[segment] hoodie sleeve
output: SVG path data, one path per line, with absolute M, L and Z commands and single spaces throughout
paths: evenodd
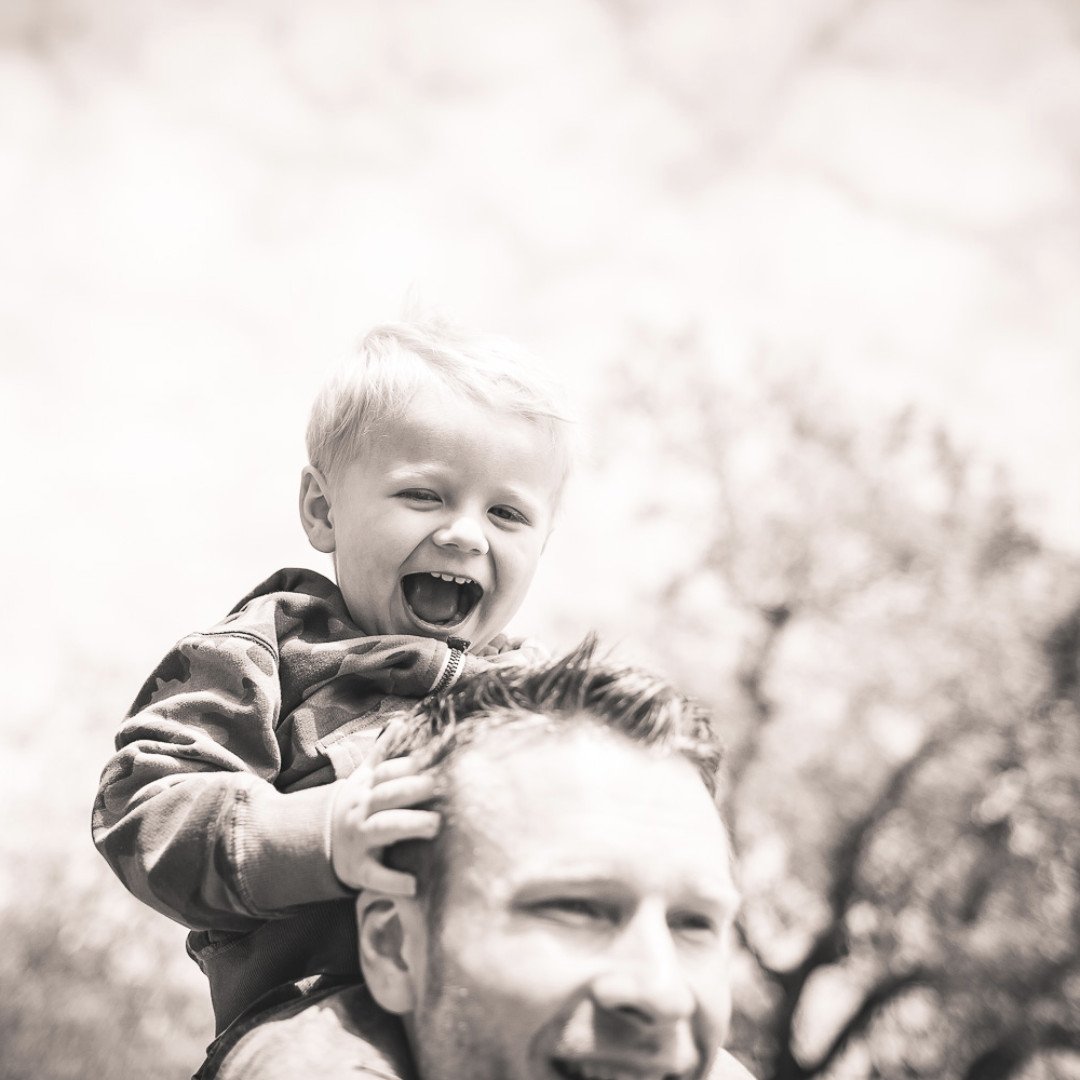
M 92 829 L 95 844 L 132 894 L 190 928 L 244 931 L 299 904 L 349 896 L 332 871 L 327 840 L 334 783 L 283 794 L 272 785 L 281 768 L 281 751 L 274 731 L 282 704 L 276 648 L 259 636 L 240 631 L 190 635 L 172 650 L 144 686 L 118 734 L 115 753 L 103 772 L 93 811 Z
M 341 733 L 372 722 L 366 719 L 385 698 L 417 699 L 431 692 L 449 663 L 451 652 L 445 642 L 419 637 L 366 637 L 349 619 L 340 594 L 330 582 L 308 571 L 280 571 L 245 599 L 213 630 L 182 638 L 146 682 L 118 732 L 115 753 L 104 770 L 94 804 L 92 828 L 95 844 L 129 890 L 143 901 L 192 929 L 242 932 L 301 905 L 351 896 L 333 872 L 329 846 L 331 815 L 338 784 L 307 781 L 331 759 L 316 733 Z M 283 777 L 282 746 L 290 755 Z

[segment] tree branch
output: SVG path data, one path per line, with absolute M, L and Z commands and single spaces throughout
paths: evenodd
M 917 968 L 909 971 L 888 976 L 869 991 L 856 1010 L 843 1025 L 819 1060 L 809 1071 L 811 1075 L 817 1075 L 825 1071 L 844 1050 L 852 1037 L 864 1031 L 879 1010 L 885 1005 L 913 986 L 933 984 L 933 973 L 926 969 Z
M 859 861 L 873 832 L 885 817 L 900 805 L 909 782 L 922 765 L 937 754 L 950 740 L 959 728 L 951 724 L 948 729 L 926 739 L 915 753 L 896 769 L 873 804 L 848 827 L 834 851 L 835 874 L 826 895 L 835 920 L 839 920 L 847 910 L 854 894 L 856 877 Z

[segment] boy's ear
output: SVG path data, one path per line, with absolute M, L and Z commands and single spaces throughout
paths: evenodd
M 365 891 L 358 898 L 356 907 L 360 966 L 364 980 L 376 1002 L 387 1012 L 401 1016 L 412 1013 L 418 1001 L 426 952 L 426 918 L 418 903 L 410 898 L 391 897 Z
M 308 465 L 302 470 L 300 490 L 299 507 L 302 524 L 309 541 L 316 550 L 325 553 L 334 553 L 335 546 L 329 487 L 322 473 L 315 466 Z

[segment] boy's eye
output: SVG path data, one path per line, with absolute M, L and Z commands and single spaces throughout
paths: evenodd
M 406 489 L 397 493 L 397 497 L 411 501 L 424 502 L 438 502 L 439 498 L 437 494 L 431 491 L 423 489 Z
M 529 521 L 521 512 L 509 506 L 503 505 L 499 505 L 491 508 L 489 512 L 491 515 L 503 521 L 519 524 L 528 525 Z

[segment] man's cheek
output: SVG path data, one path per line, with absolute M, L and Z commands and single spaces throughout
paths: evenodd
M 695 996 L 709 1028 L 712 1037 L 721 1045 L 726 1042 L 730 1030 L 732 1007 L 731 973 L 728 962 L 714 967 L 700 979 L 696 981 Z
M 578 979 L 582 956 L 568 953 L 565 942 L 538 927 L 528 931 L 501 936 L 493 933 L 477 943 L 477 947 L 469 950 L 463 975 L 474 985 L 486 985 L 506 999 L 523 1003 L 559 993 Z

